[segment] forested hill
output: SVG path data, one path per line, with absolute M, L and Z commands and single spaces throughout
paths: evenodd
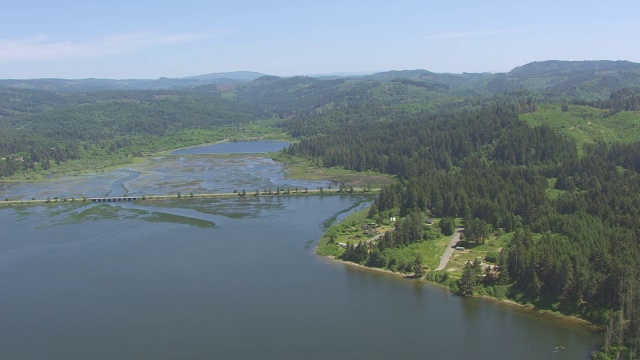
M 582 156 L 578 157 L 575 141 L 546 125 L 531 127 L 518 119 L 518 106 L 492 106 L 482 109 L 371 124 L 365 127 L 353 125 L 302 141 L 288 149 L 289 155 L 313 158 L 325 166 L 340 166 L 361 171 L 372 170 L 396 175 L 400 180 L 398 184 L 384 187 L 368 215 L 378 223 L 395 216 L 404 218 L 375 245 L 362 244 L 367 250 L 348 248 L 343 259 L 373 266 L 406 266 L 393 257 L 394 249 L 409 247 L 429 240 L 420 236 L 423 216 L 464 219 L 467 247 L 479 245 L 498 228 L 511 239 L 495 258 L 496 265 L 485 271 L 466 265 L 460 280 L 448 284 L 460 294 L 502 294 L 520 302 L 584 317 L 605 328 L 605 352 L 640 355 L 637 339 L 640 332 L 640 222 L 640 142 L 587 145 Z M 434 279 L 451 279 L 447 274 L 435 274 Z
M 520 77 L 560 75 L 565 75 L 589 73 L 611 74 L 620 71 L 636 71 L 640 70 L 640 64 L 627 61 L 566 61 L 551 60 L 547 61 L 535 62 L 514 68 L 509 74 L 513 76 Z
M 608 97 L 611 92 L 625 88 L 636 88 L 640 82 L 640 64 L 626 61 L 544 61 L 532 63 L 518 67 L 507 73 L 497 74 L 491 78 L 487 85 L 487 90 L 491 92 L 510 92 L 515 91 L 546 92 L 553 96 L 562 96 L 566 98 L 589 100 L 595 100 Z
M 517 114 L 513 108 L 492 108 L 484 110 L 428 116 L 414 116 L 402 120 L 369 125 L 365 128 L 359 125 L 353 125 L 333 130 L 325 136 L 306 139 L 288 149 L 291 155 L 319 158 L 325 167 L 341 166 L 359 171 L 373 171 L 397 175 L 405 179 L 422 176 L 434 171 L 443 170 L 449 171 L 461 166 L 472 156 L 484 156 L 499 163 L 514 165 L 531 165 L 557 162 L 576 158 L 577 150 L 575 143 L 558 134 L 551 128 L 545 126 L 533 128 L 518 120 Z
M 234 129 L 238 133 L 244 125 L 257 120 L 260 112 L 250 104 L 222 99 L 219 93 L 203 92 L 198 93 L 174 91 L 120 91 L 78 94 L 62 94 L 43 91 L 7 89 L 0 89 L 0 177 L 9 176 L 16 173 L 49 170 L 53 165 L 76 159 L 92 159 L 93 163 L 102 161 L 108 164 L 126 163 L 128 157 L 139 156 L 146 152 L 197 144 L 224 138 L 226 129 Z M 207 136 L 204 132 L 217 134 Z
M 304 76 L 284 78 L 274 76 L 262 77 L 248 84 L 223 90 L 223 92 L 260 106 L 269 114 L 290 119 L 295 135 L 310 135 L 319 133 L 318 124 L 333 126 L 344 124 L 390 119 L 399 114 L 422 112 L 434 113 L 456 109 L 483 106 L 507 101 L 570 102 L 607 100 L 612 93 L 626 89 L 640 89 L 640 64 L 622 61 L 546 61 L 524 65 L 504 74 L 440 74 L 422 70 L 391 71 L 366 76 L 325 80 Z M 306 124 L 295 124 L 304 117 Z
M 173 137 L 172 144 L 190 145 L 203 137 L 194 136 L 188 141 L 175 138 L 187 131 L 217 129 L 221 126 L 237 126 L 268 119 L 280 128 L 271 131 L 288 133 L 295 137 L 315 136 L 351 125 L 366 129 L 374 123 L 389 123 L 401 120 L 418 122 L 424 118 L 457 111 L 474 111 L 483 107 L 504 104 L 517 105 L 518 115 L 533 124 L 547 124 L 561 132 L 570 132 L 574 129 L 589 130 L 589 139 L 575 138 L 579 142 L 594 142 L 599 134 L 608 134 L 607 141 L 616 139 L 617 134 L 634 134 L 638 124 L 633 111 L 637 106 L 636 89 L 640 88 L 640 80 L 635 81 L 639 64 L 627 62 L 564 62 L 549 61 L 525 65 L 505 74 L 438 74 L 423 70 L 394 71 L 364 76 L 324 79 L 302 76 L 284 78 L 248 72 L 212 74 L 180 79 L 140 80 L 63 80 L 57 79 L 0 81 L 0 159 L 0 177 L 20 171 L 42 170 L 43 160 L 62 162 L 73 158 L 91 156 L 91 148 L 106 156 L 118 152 L 125 156 L 161 148 L 154 136 Z M 599 119 L 580 109 L 600 108 Z M 436 153 L 437 161 L 454 161 L 453 157 Z M 122 88 L 152 88 L 157 90 L 122 90 Z M 569 111 L 553 110 L 563 104 Z M 613 107 L 609 116 L 607 107 Z
M 146 90 L 179 89 L 192 88 L 197 86 L 213 84 L 220 85 L 240 84 L 255 80 L 260 77 L 266 75 L 257 72 L 241 71 L 236 72 L 204 74 L 202 75 L 179 78 L 139 79 L 124 79 L 120 80 L 108 79 L 32 79 L 20 80 L 14 79 L 0 80 L 0 87 L 5 87 L 19 89 L 44 90 L 58 92 L 70 92 L 74 93 L 116 90 Z
M 402 121 L 419 123 L 423 118 L 456 112 L 476 111 L 485 107 L 509 104 L 520 117 L 532 124 L 546 124 L 572 136 L 577 128 L 588 130 L 589 139 L 575 138 L 580 143 L 596 143 L 598 134 L 608 134 L 607 141 L 615 141 L 617 134 L 635 134 L 638 127 L 636 116 L 637 98 L 633 97 L 640 85 L 635 76 L 639 65 L 627 62 L 560 62 L 550 61 L 525 65 L 505 74 L 439 74 L 423 70 L 393 71 L 364 76 L 323 79 L 303 76 L 280 77 L 248 72 L 213 74 L 177 79 L 141 80 L 65 80 L 55 79 L 33 80 L 0 80 L 0 159 L 0 176 L 48 169 L 50 163 L 62 163 L 69 159 L 114 155 L 131 156 L 167 147 L 188 145 L 222 138 L 222 134 L 208 138 L 194 133 L 198 131 L 218 131 L 223 127 L 239 129 L 250 123 L 268 123 L 272 132 L 286 133 L 298 138 L 332 133 L 333 129 L 353 126 L 354 131 L 365 132 L 375 123 L 386 123 L 390 130 L 396 128 L 391 123 Z M 431 149 L 430 155 L 442 162 L 455 164 L 455 157 L 444 156 L 442 149 Z M 599 108 L 597 120 L 585 109 Z M 464 142 L 457 147 L 468 148 L 468 143 Z M 605 108 L 613 106 L 610 116 Z M 153 90 L 126 90 L 122 89 L 157 89 Z

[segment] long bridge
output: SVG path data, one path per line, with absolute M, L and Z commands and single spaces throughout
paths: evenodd
M 143 196 L 125 196 L 123 197 L 98 197 L 90 198 L 86 199 L 89 200 L 93 202 L 123 202 L 140 200 Z
M 298 196 L 346 194 L 361 193 L 375 193 L 381 190 L 378 188 L 355 188 L 349 191 L 333 188 L 335 189 L 308 189 L 302 190 L 273 192 L 261 191 L 254 193 L 241 193 L 237 192 L 231 193 L 184 194 L 146 195 L 131 196 L 109 197 L 80 197 L 82 198 L 69 197 L 46 199 L 17 200 L 7 199 L 0 201 L 0 206 L 4 205 L 35 204 L 50 204 L 86 202 L 102 203 L 129 202 L 147 200 L 189 199 L 192 198 L 225 198 L 238 197 L 242 198 L 261 197 Z

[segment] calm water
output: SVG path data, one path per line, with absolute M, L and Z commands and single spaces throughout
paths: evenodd
M 0 209 L 0 359 L 392 359 L 585 359 L 599 340 L 598 336 L 577 325 L 481 299 L 461 298 L 439 288 L 335 263 L 315 255 L 311 249 L 324 230 L 324 223 L 343 218 L 348 212 L 366 205 L 371 199 L 356 195 L 346 196 L 279 197 L 103 204 L 71 204 Z M 125 171 L 119 178 L 129 192 L 141 191 L 135 184 L 165 186 L 178 167 L 154 179 L 148 175 L 161 173 L 166 160 L 158 160 L 159 167 Z M 273 169 L 271 181 L 262 179 L 254 168 L 238 166 L 227 172 L 226 179 L 252 176 L 258 184 L 287 178 Z M 184 157 L 186 163 L 205 161 L 200 157 Z M 563 346 L 566 350 L 554 352 L 556 346 Z
M 275 141 L 250 141 L 248 142 L 227 142 L 204 146 L 182 149 L 174 151 L 173 154 L 220 154 L 243 153 L 257 153 L 278 152 L 284 148 L 288 148 L 290 144 L 289 142 Z
M 486 300 L 461 298 L 436 287 L 336 264 L 314 255 L 310 246 L 323 233 L 322 222 L 366 200 L 355 196 L 331 196 L 168 202 L 150 205 L 126 204 L 121 205 L 95 204 L 0 209 L 0 227 L 3 231 L 0 249 L 0 359 L 256 359 L 306 358 L 311 359 L 418 359 L 583 359 L 599 339 L 585 329 L 560 321 L 516 310 Z M 553 349 L 559 344 L 567 349 L 554 354 Z

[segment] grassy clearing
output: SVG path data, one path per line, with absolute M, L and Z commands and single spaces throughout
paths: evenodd
M 609 111 L 586 106 L 570 105 L 567 113 L 561 110 L 562 104 L 545 104 L 540 106 L 536 112 L 519 115 L 521 119 L 533 126 L 539 126 L 545 124 L 553 127 L 575 139 L 580 150 L 583 144 L 590 144 L 598 142 L 627 142 L 640 141 L 640 112 L 621 112 L 610 116 Z
M 423 257 L 423 264 L 430 269 L 435 269 L 439 264 L 441 258 L 448 244 L 451 239 L 451 236 L 442 236 L 436 239 L 425 241 L 419 243 L 419 250 Z
M 348 187 L 371 187 L 378 188 L 382 185 L 394 183 L 395 179 L 390 176 L 369 171 L 367 172 L 357 172 L 340 168 L 323 168 L 317 164 L 310 160 L 294 157 L 280 153 L 270 153 L 271 158 L 285 164 L 285 170 L 288 176 L 295 179 L 312 180 L 327 180 L 339 183 L 343 183 Z
M 457 279 L 461 277 L 463 267 L 466 262 L 470 261 L 472 262 L 478 259 L 484 263 L 491 265 L 493 263 L 485 261 L 485 259 L 489 253 L 499 253 L 502 248 L 511 240 L 513 234 L 508 234 L 504 235 L 493 235 L 482 244 L 480 245 L 473 245 L 465 244 L 462 240 L 459 244 L 465 248 L 465 250 L 455 250 L 449 262 L 444 270 L 449 273 L 452 278 Z
M 363 225 L 376 222 L 374 220 L 367 218 L 368 213 L 368 209 L 351 214 L 339 223 L 331 227 L 318 242 L 318 247 L 316 251 L 319 255 L 339 257 L 346 251 L 338 243 L 356 245 L 363 241 L 374 241 L 377 236 L 382 236 L 385 232 L 393 230 L 394 224 L 388 221 L 378 224 L 374 231 L 366 233 L 362 228 Z M 423 265 L 429 269 L 434 269 L 439 264 L 440 258 L 443 254 L 451 238 L 450 236 L 442 236 L 436 224 L 429 226 L 424 224 L 424 231 L 430 235 L 431 239 L 411 244 L 405 247 L 384 250 L 384 256 L 389 259 L 395 258 L 397 263 L 409 262 L 414 260 L 417 254 L 421 254 L 423 259 Z M 391 264 L 387 269 L 397 271 Z
M 344 252 L 344 248 L 340 247 L 337 243 L 351 244 L 355 245 L 362 241 L 367 241 L 373 239 L 377 234 L 381 234 L 394 228 L 391 223 L 380 224 L 374 231 L 365 234 L 361 227 L 362 225 L 375 222 L 368 218 L 368 208 L 349 215 L 344 219 L 338 223 L 330 227 L 321 238 L 318 242 L 318 247 L 316 251 L 319 255 L 326 256 L 341 256 Z M 329 241 L 333 236 L 334 242 Z

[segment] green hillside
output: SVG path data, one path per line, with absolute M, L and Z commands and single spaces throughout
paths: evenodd
M 290 78 L 283 78 L 252 72 L 242 72 L 207 74 L 182 78 L 140 79 L 115 80 L 111 79 L 50 79 L 0 80 L 0 88 L 42 90 L 66 93 L 80 93 L 122 90 L 189 90 L 204 86 L 211 88 L 240 89 L 239 93 L 251 98 L 261 98 L 265 95 L 258 93 L 266 87 L 270 87 L 276 91 L 270 100 L 282 96 L 277 87 L 284 86 L 291 92 L 302 96 L 301 90 L 306 93 L 305 97 L 311 94 L 315 97 L 317 92 L 326 94 L 327 88 L 334 88 L 340 92 L 343 84 L 348 88 L 354 83 L 361 84 L 371 82 L 397 82 L 421 87 L 432 90 L 458 90 L 488 95 L 515 92 L 528 92 L 549 97 L 560 97 L 568 99 L 596 100 L 608 97 L 611 92 L 630 87 L 637 87 L 640 83 L 640 64 L 627 61 L 542 61 L 522 65 L 506 73 L 436 73 L 421 69 L 413 70 L 387 71 L 365 76 L 301 76 Z M 308 103 L 308 99 L 298 98 Z
M 544 61 L 535 62 L 518 67 L 507 73 L 495 74 L 488 82 L 488 90 L 494 93 L 504 92 L 525 91 L 568 99 L 597 100 L 608 97 L 611 92 L 630 87 L 637 87 L 640 82 L 640 64 L 624 61 Z
M 520 115 L 520 119 L 533 126 L 547 125 L 551 126 L 575 139 L 578 145 L 602 142 L 608 143 L 619 142 L 628 143 L 640 140 L 640 112 L 625 111 L 613 114 L 608 110 L 578 105 L 569 105 L 568 111 L 562 111 L 562 104 L 545 104 L 539 106 L 535 112 Z
M 250 77 L 231 82 L 216 82 L 220 74 L 188 78 L 131 81 L 139 85 L 146 81 L 163 90 L 120 90 L 123 81 L 90 79 L 69 82 L 59 79 L 0 81 L 0 160 L 0 177 L 23 171 L 45 170 L 71 159 L 104 158 L 118 154 L 125 156 L 144 154 L 154 149 L 187 146 L 223 138 L 249 135 L 246 128 L 250 124 L 258 128 L 260 136 L 269 131 L 279 136 L 308 137 L 331 134 L 333 130 L 353 126 L 355 131 L 362 132 L 374 124 L 404 121 L 421 122 L 438 114 L 463 113 L 493 106 L 508 107 L 531 125 L 549 125 L 574 138 L 579 145 L 598 142 L 628 142 L 640 140 L 638 113 L 633 111 L 640 109 L 640 72 L 640 64 L 608 61 L 580 62 L 547 61 L 523 65 L 506 74 L 438 74 L 423 70 L 391 71 L 368 76 L 334 78 L 329 80 L 305 76 L 288 77 L 262 76 L 250 81 L 257 73 L 226 75 Z M 26 82 L 38 89 L 51 89 L 56 91 L 27 89 Z M 563 110 L 561 102 L 577 104 Z M 66 84 L 74 89 L 57 87 L 50 84 Z

